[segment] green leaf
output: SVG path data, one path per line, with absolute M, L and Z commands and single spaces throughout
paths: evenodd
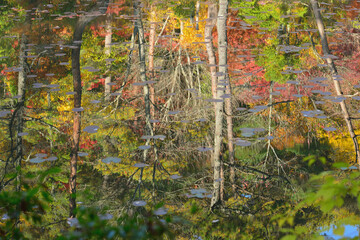
M 282 236 L 281 240 L 296 240 L 297 238 L 297 236 L 295 235 L 288 235 L 283 237 Z
M 343 162 L 337 162 L 332 165 L 334 168 L 338 168 L 339 169 L 344 167 L 348 167 L 349 165 L 347 163 Z
M 324 165 L 326 162 L 326 158 L 324 157 L 319 157 L 319 159 Z
M 335 202 L 331 200 L 324 202 L 321 203 L 320 207 L 323 212 L 326 213 L 330 212 L 335 206 Z

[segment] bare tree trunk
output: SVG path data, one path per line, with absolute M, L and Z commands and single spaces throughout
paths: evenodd
M 26 61 L 26 53 L 25 49 L 26 49 L 27 38 L 25 34 L 22 34 L 20 41 L 19 64 L 20 70 L 18 76 L 18 92 L 17 94 L 18 98 L 17 109 L 17 113 L 16 120 L 17 118 L 16 131 L 17 135 L 16 136 L 16 152 L 15 163 L 17 175 L 16 176 L 16 191 L 21 192 L 21 168 L 22 164 L 21 164 L 23 156 L 23 139 L 21 134 L 24 128 L 24 108 L 25 98 L 26 76 L 26 70 L 27 66 Z M 17 204 L 17 212 L 15 224 L 16 225 L 20 224 L 20 216 L 21 206 Z
M 96 6 L 87 15 L 79 17 L 79 18 L 76 24 L 73 36 L 73 41 L 78 47 L 72 49 L 72 65 L 73 83 L 74 93 L 75 91 L 74 100 L 74 108 L 77 109 L 81 108 L 81 102 L 82 88 L 81 83 L 80 60 L 80 54 L 81 44 L 83 32 L 88 23 L 97 17 L 105 13 L 107 4 L 108 4 L 109 0 L 105 0 L 101 1 L 98 1 Z M 70 195 L 69 199 L 70 217 L 75 217 L 76 201 L 76 186 L 77 166 L 77 162 L 79 146 L 80 139 L 81 125 L 81 112 L 75 110 L 74 114 L 73 127 L 72 143 L 70 157 L 70 166 L 69 189 Z
M 230 170 L 230 182 L 232 186 L 233 191 L 234 195 L 236 193 L 235 180 L 235 166 L 234 168 L 235 162 L 234 150 L 233 135 L 233 122 L 232 115 L 233 115 L 231 103 L 231 84 L 229 78 L 228 79 L 228 83 L 226 87 L 226 95 L 227 95 L 225 99 L 225 108 L 227 116 L 226 117 L 227 123 L 227 127 L 228 147 L 229 156 Z
M 18 103 L 17 120 L 17 124 L 16 149 L 16 153 L 15 164 L 17 168 L 21 168 L 21 163 L 23 155 L 22 135 L 18 134 L 23 132 L 24 122 L 23 118 L 24 114 L 25 91 L 26 83 L 26 67 L 27 69 L 26 60 L 26 54 L 25 50 L 26 48 L 27 38 L 25 34 L 21 34 L 21 38 L 19 58 L 19 65 L 20 69 L 18 76 Z M 20 191 L 21 185 L 21 175 L 18 171 L 17 180 L 17 188 L 16 186 L 17 191 Z
M 216 65 L 216 58 L 214 53 L 214 49 L 212 39 L 212 30 L 216 23 L 217 14 L 216 9 L 216 4 L 211 4 L 211 2 L 208 6 L 208 17 L 207 22 L 205 28 L 204 37 L 205 39 L 207 52 L 209 60 L 209 65 L 210 67 L 212 92 L 213 98 L 216 98 L 216 87 L 217 83 L 216 70 L 217 72 Z
M 184 23 L 181 19 L 180 21 L 180 39 L 181 43 L 184 37 L 184 34 L 183 36 L 184 32 Z
M 205 46 L 206 46 L 209 62 L 209 66 L 211 77 L 211 84 L 212 98 L 215 100 L 216 96 L 217 76 L 216 75 L 217 70 L 216 63 L 216 58 L 215 56 L 213 43 L 212 36 L 212 31 L 216 23 L 217 15 L 217 8 L 216 4 L 212 3 L 208 3 L 208 17 L 206 21 L 205 29 L 204 34 L 204 39 L 206 43 Z M 214 166 L 213 159 L 213 152 L 211 156 L 211 161 L 212 167 Z M 214 111 L 215 109 L 216 103 L 214 103 Z
M 200 1 L 198 0 L 196 2 L 196 9 L 195 18 L 196 26 L 196 30 L 199 30 L 199 17 L 200 5 Z
M 151 13 L 151 17 L 150 21 L 151 21 L 150 27 L 149 44 L 149 69 L 151 81 L 152 79 L 153 81 L 155 76 L 154 71 L 154 51 L 155 39 L 156 29 L 155 18 L 156 12 L 152 9 L 150 15 Z M 154 119 L 155 117 L 154 105 L 153 105 L 155 102 L 155 94 L 153 85 L 151 83 L 150 88 L 150 99 L 152 103 L 151 106 L 150 110 L 151 114 L 151 118 Z
M 310 0 L 313 9 L 316 21 L 320 35 L 322 46 L 323 52 L 325 56 L 331 54 L 328 45 L 327 37 L 326 35 L 322 17 L 319 9 L 317 0 Z M 347 106 L 344 100 L 340 102 L 340 105 L 344 119 L 348 128 L 349 133 L 351 138 L 352 138 L 356 155 L 356 160 L 360 169 L 360 153 L 358 141 L 352 123 L 351 118 L 347 109 Z M 333 82 L 337 96 L 342 96 L 343 94 L 341 88 L 340 82 L 334 79 L 334 75 L 337 75 L 338 73 L 337 69 L 331 57 L 327 57 L 326 60 L 331 70 L 333 77 Z
M 139 44 L 139 49 L 140 71 L 140 78 L 142 82 L 146 82 L 147 81 L 146 72 L 145 51 L 144 42 L 145 44 L 144 31 L 141 16 L 141 12 L 139 4 L 140 3 L 138 0 L 134 0 L 134 5 L 133 3 L 134 10 L 134 14 L 136 18 L 135 24 L 135 28 L 137 28 Z M 152 127 L 150 121 L 150 95 L 149 86 L 150 85 L 146 84 L 143 89 L 145 108 L 145 131 L 146 135 L 150 135 L 152 131 Z M 146 149 L 143 153 L 143 158 L 144 162 L 146 161 L 147 157 L 148 150 Z M 146 145 L 148 145 L 150 141 L 150 139 L 146 140 Z
M 70 157 L 70 173 L 69 184 L 70 198 L 69 202 L 70 208 L 70 217 L 75 217 L 76 199 L 76 182 L 77 162 L 79 146 L 80 139 L 81 117 L 81 112 L 74 112 L 73 129 L 72 143 L 72 147 Z M 74 108 L 81 108 L 81 101 L 82 89 L 81 85 L 80 62 L 80 52 L 81 44 L 76 49 L 72 49 L 72 63 L 73 83 L 74 93 L 75 91 L 74 100 Z M 85 25 L 82 26 L 77 24 L 76 28 L 75 28 L 73 40 L 76 41 L 81 41 L 83 32 Z
M 106 27 L 105 46 L 105 55 L 109 58 L 111 54 L 112 33 L 111 22 L 111 15 L 109 12 L 107 15 L 106 23 Z M 107 67 L 107 71 L 105 81 L 105 101 L 110 101 L 111 99 L 111 79 L 112 77 L 110 73 L 109 73 L 111 69 L 111 61 L 107 61 L 106 63 Z
M 214 208 L 216 205 L 221 204 L 221 186 L 220 182 L 224 179 L 220 179 L 221 175 L 221 168 L 222 162 L 220 157 L 221 145 L 223 136 L 222 134 L 222 130 L 224 106 L 223 101 L 216 103 L 215 112 L 215 128 L 214 151 L 214 189 L 212 198 L 211 203 L 211 208 Z M 228 0 L 219 0 L 219 9 L 217 25 L 218 37 L 219 69 L 220 74 L 219 78 L 219 82 L 225 83 L 227 78 L 227 35 L 226 24 L 228 8 Z M 217 99 L 223 99 L 224 91 L 222 87 L 217 89 Z

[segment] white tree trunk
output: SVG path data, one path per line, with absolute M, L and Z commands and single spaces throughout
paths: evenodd
M 209 62 L 211 77 L 211 84 L 212 94 L 213 98 L 216 98 L 216 88 L 217 82 L 216 69 L 217 71 L 216 64 L 216 60 L 212 39 L 212 30 L 216 23 L 217 14 L 216 9 L 216 4 L 211 4 L 211 2 L 208 6 L 208 18 L 206 22 L 205 30 L 204 35 Z
M 213 164 L 214 162 L 214 189 L 212 198 L 211 203 L 211 208 L 215 207 L 216 205 L 221 204 L 221 182 L 224 179 L 220 179 L 221 177 L 221 172 L 222 162 L 220 157 L 221 145 L 223 139 L 222 130 L 223 119 L 224 105 L 223 101 L 216 103 L 215 110 L 215 130 Z M 219 65 L 219 75 L 218 82 L 223 83 L 227 82 L 227 35 L 226 24 L 228 9 L 228 0 L 219 0 L 219 8 L 217 25 L 218 37 L 218 43 Z M 222 87 L 217 88 L 217 99 L 221 99 L 225 92 Z
M 199 30 L 199 17 L 200 5 L 200 1 L 198 1 L 200 0 L 196 1 L 196 9 L 195 16 L 196 30 Z
M 141 11 L 139 3 L 141 3 L 139 1 L 135 0 L 133 5 L 134 9 L 134 14 L 136 18 L 135 24 L 135 28 L 137 28 L 139 44 L 139 49 L 140 71 L 140 78 L 142 82 L 146 82 L 147 80 L 146 72 L 145 51 L 145 47 L 144 45 L 145 41 L 144 34 L 144 30 L 141 17 Z M 147 83 L 143 88 L 144 101 L 145 105 L 145 133 L 146 135 L 150 135 L 152 131 L 152 127 L 150 121 L 150 95 L 149 86 Z M 147 154 L 148 150 L 144 150 L 143 155 L 143 159 L 145 163 L 147 156 Z M 150 144 L 149 143 L 149 140 L 147 140 L 146 145 Z

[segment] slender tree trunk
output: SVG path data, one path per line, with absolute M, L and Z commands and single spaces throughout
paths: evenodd
M 105 55 L 109 58 L 111 54 L 112 33 L 111 22 L 111 15 L 109 12 L 107 15 L 106 23 L 106 27 L 105 46 Z M 110 101 L 111 99 L 111 87 L 112 89 L 111 82 L 112 75 L 109 73 L 111 69 L 111 61 L 107 61 L 106 64 L 107 70 L 105 81 L 105 101 Z
M 141 16 L 141 10 L 139 4 L 140 3 L 138 0 L 134 0 L 134 5 L 133 3 L 134 10 L 134 14 L 136 18 L 135 24 L 135 28 L 137 28 L 139 44 L 139 49 L 140 71 L 140 78 L 142 82 L 146 82 L 147 81 L 146 72 L 145 51 L 144 42 L 145 44 L 144 31 Z M 150 121 L 150 95 L 149 86 L 150 85 L 146 84 L 143 89 L 144 100 L 145 106 L 145 131 L 146 135 L 150 135 L 152 131 L 152 127 Z M 143 153 L 143 158 L 144 162 L 146 161 L 147 157 L 148 150 L 146 149 Z M 148 145 L 150 141 L 149 142 L 149 138 L 146 142 L 146 145 Z
M 79 146 L 80 139 L 81 123 L 81 112 L 74 112 L 72 142 L 70 158 L 70 171 L 69 186 L 70 198 L 69 202 L 70 208 L 70 217 L 75 217 L 76 199 L 76 184 L 77 166 L 77 162 Z M 75 91 L 74 100 L 74 108 L 81 108 L 81 102 L 82 88 L 81 84 L 80 61 L 80 52 L 81 44 L 79 44 L 78 48 L 72 50 L 72 65 L 73 83 L 74 93 Z M 81 41 L 83 31 L 86 25 L 80 26 L 82 25 L 77 24 L 74 34 L 73 39 L 75 41 Z
M 26 60 L 26 54 L 25 50 L 26 48 L 27 38 L 25 34 L 22 33 L 20 41 L 19 64 L 20 69 L 18 76 L 18 100 L 17 107 L 18 109 L 16 119 L 17 119 L 16 128 L 16 152 L 15 163 L 17 175 L 16 176 L 16 191 L 21 192 L 21 172 L 23 153 L 23 140 L 22 135 L 19 135 L 19 133 L 22 133 L 24 128 L 24 108 L 25 98 L 26 76 L 26 67 L 27 69 Z M 17 225 L 20 224 L 20 217 L 21 207 L 19 204 L 17 207 L 17 212 L 15 224 Z
M 200 5 L 200 1 L 198 1 L 200 0 L 196 1 L 196 9 L 195 18 L 196 26 L 196 30 L 199 30 L 199 17 Z
M 273 96 L 272 97 L 273 88 L 274 84 L 272 80 L 270 83 L 269 100 L 269 104 L 268 102 L 269 107 L 268 124 L 268 138 L 269 136 L 267 143 L 267 152 L 265 160 L 265 166 L 267 163 L 267 161 L 269 157 L 271 144 L 271 137 L 270 139 L 271 133 L 271 126 L 272 116 L 272 112 Z
M 228 83 L 226 87 L 226 91 L 225 108 L 227 116 L 226 115 L 227 124 L 227 128 L 228 148 L 229 155 L 230 171 L 230 182 L 232 186 L 233 191 L 234 195 L 236 193 L 235 180 L 235 166 L 234 168 L 235 162 L 234 146 L 233 139 L 233 122 L 232 115 L 233 115 L 231 103 L 231 84 L 229 78 L 228 79 Z
M 208 54 L 209 62 L 211 77 L 211 86 L 213 98 L 216 98 L 216 91 L 217 81 L 216 70 L 217 72 L 216 65 L 216 58 L 214 53 L 214 49 L 212 39 L 212 30 L 216 23 L 217 14 L 216 9 L 216 4 L 210 3 L 208 6 L 208 17 L 205 28 L 204 36 L 206 44 L 207 54 Z
M 102 187 L 104 191 L 107 191 L 108 182 L 109 178 L 109 175 L 104 175 L 103 178 L 103 183 Z
M 212 34 L 213 29 L 216 24 L 217 14 L 217 7 L 215 3 L 209 3 L 208 6 L 208 16 L 207 16 L 204 34 L 204 39 L 206 43 L 207 44 L 205 44 L 208 56 L 210 73 L 211 75 L 211 84 L 212 98 L 216 100 L 217 75 L 216 77 L 217 68 L 216 61 L 216 60 L 213 43 Z M 213 161 L 214 157 L 212 152 L 211 159 L 211 163 L 212 167 L 214 167 L 214 163 Z M 216 104 L 215 102 L 214 105 L 214 109 L 215 111 Z
M 184 23 L 181 19 L 180 21 L 180 33 L 181 31 L 180 36 L 180 41 L 181 43 L 184 37 Z
M 26 54 L 25 50 L 26 48 L 27 38 L 25 34 L 22 34 L 21 36 L 20 45 L 19 62 L 20 70 L 18 76 L 18 106 L 19 110 L 17 112 L 17 123 L 16 128 L 17 126 L 16 147 L 16 159 L 15 161 L 16 167 L 21 168 L 21 163 L 23 155 L 23 146 L 22 142 L 23 138 L 19 133 L 23 132 L 24 122 L 23 118 L 24 116 L 25 91 L 26 83 Z M 17 191 L 20 191 L 21 185 L 21 175 L 18 171 L 17 180 L 17 188 L 16 186 Z
M 212 198 L 211 203 L 211 208 L 214 208 L 216 205 L 221 204 L 221 185 L 220 181 L 224 179 L 220 179 L 221 175 L 221 168 L 222 162 L 220 156 L 221 146 L 223 135 L 222 136 L 224 104 L 223 101 L 216 103 L 215 112 L 215 128 L 214 151 L 214 189 Z M 227 78 L 227 37 L 226 24 L 228 9 L 228 0 L 219 0 L 219 9 L 217 25 L 218 37 L 219 70 L 220 74 L 219 79 L 219 83 L 225 83 Z M 225 92 L 222 87 L 217 88 L 217 99 L 221 99 Z
M 317 0 L 310 0 L 313 9 L 316 21 L 320 35 L 322 46 L 323 52 L 325 56 L 331 54 L 328 45 L 327 37 L 325 31 L 323 20 L 319 9 Z M 340 102 L 340 105 L 344 119 L 348 128 L 349 133 L 351 138 L 352 138 L 356 155 L 356 159 L 359 169 L 360 167 L 360 153 L 358 141 L 352 123 L 351 118 L 347 109 L 346 103 L 344 100 Z M 331 57 L 327 57 L 326 60 L 331 70 L 332 74 L 333 82 L 337 96 L 342 96 L 343 94 L 341 88 L 340 82 L 334 79 L 334 76 L 338 74 L 337 69 Z
M 74 108 L 81 108 L 81 104 L 82 86 L 81 82 L 80 61 L 80 54 L 81 44 L 83 32 L 88 23 L 90 23 L 92 20 L 106 12 L 106 8 L 103 8 L 108 5 L 109 0 L 104 0 L 102 1 L 98 1 L 96 6 L 87 15 L 79 17 L 79 18 L 76 24 L 73 36 L 73 43 L 78 47 L 72 49 L 72 65 L 73 83 L 74 93 L 75 91 L 74 100 Z M 71 145 L 70 162 L 69 192 L 70 192 L 69 202 L 70 214 L 69 214 L 71 218 L 75 217 L 76 201 L 76 188 L 77 166 L 77 162 L 79 147 L 81 127 L 81 112 L 75 110 L 74 114 L 73 127 L 73 132 Z
M 151 80 L 154 80 L 155 76 L 154 69 L 154 51 L 155 39 L 156 29 L 155 18 L 156 12 L 152 9 L 150 15 L 151 13 L 151 17 L 150 21 L 151 21 L 150 27 L 149 44 L 149 68 L 150 76 Z M 151 117 L 153 120 L 155 117 L 154 105 L 155 103 L 155 94 L 153 85 L 151 83 L 150 88 L 150 99 L 152 103 L 150 107 Z

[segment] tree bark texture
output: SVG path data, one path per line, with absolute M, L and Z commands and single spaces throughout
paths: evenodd
M 199 19 L 200 5 L 200 1 L 198 1 L 200 0 L 196 1 L 196 6 L 195 4 L 196 9 L 195 16 L 196 30 L 199 30 Z
M 18 97 L 16 121 L 16 152 L 15 163 L 17 175 L 16 176 L 16 191 L 21 192 L 21 172 L 23 153 L 23 140 L 22 135 L 19 135 L 19 133 L 22 133 L 24 128 L 24 113 L 25 109 L 24 107 L 25 99 L 27 66 L 26 59 L 26 53 L 25 49 L 26 49 L 27 38 L 25 34 L 21 35 L 20 43 L 19 62 L 20 70 L 18 76 Z M 17 206 L 17 212 L 15 224 L 17 225 L 20 224 L 20 217 L 21 207 L 19 203 Z
M 232 186 L 233 192 L 236 193 L 235 180 L 235 166 L 234 168 L 235 162 L 234 146 L 233 137 L 233 120 L 232 116 L 233 114 L 231 102 L 231 84 L 229 78 L 227 78 L 228 82 L 226 86 L 226 91 L 225 106 L 226 114 L 227 128 L 228 148 L 229 157 L 230 169 L 230 182 Z
M 311 4 L 315 17 L 316 22 L 319 32 L 321 40 L 323 52 L 326 58 L 326 60 L 331 70 L 333 83 L 335 88 L 336 93 L 339 97 L 343 95 L 341 88 L 340 82 L 333 77 L 338 74 L 338 72 L 333 60 L 329 55 L 331 54 L 329 48 L 327 38 L 323 21 L 322 16 L 318 7 L 318 0 L 310 0 Z M 352 138 L 356 155 L 356 161 L 360 169 L 360 153 L 358 141 L 354 129 L 347 107 L 346 103 L 344 100 L 339 103 L 341 108 L 343 117 L 345 121 L 351 138 Z
M 216 64 L 216 60 L 212 39 L 212 31 L 216 23 L 217 14 L 216 9 L 216 4 L 210 3 L 208 6 L 208 17 L 206 23 L 204 35 L 209 62 L 211 77 L 211 86 L 213 98 L 216 98 L 216 91 L 217 81 L 216 70 L 217 72 Z
M 20 45 L 19 62 L 20 69 L 18 76 L 18 98 L 17 109 L 18 107 L 17 116 L 17 121 L 16 130 L 17 134 L 16 139 L 16 150 L 15 165 L 20 171 L 21 166 L 21 162 L 23 157 L 23 137 L 18 134 L 23 132 L 24 124 L 24 106 L 25 100 L 26 78 L 26 70 L 27 66 L 26 61 L 26 53 L 25 49 L 26 49 L 27 38 L 25 34 L 21 35 Z M 19 170 L 17 177 L 17 183 L 16 190 L 19 191 L 21 190 L 21 175 Z
M 223 139 L 222 130 L 223 119 L 224 105 L 223 101 L 221 101 L 216 103 L 215 110 L 215 126 L 214 149 L 213 161 L 214 165 L 214 188 L 213 195 L 211 201 L 211 208 L 214 208 L 216 205 L 221 204 L 221 182 L 224 179 L 220 179 L 221 177 L 221 172 L 222 162 L 220 157 L 221 145 Z M 219 0 L 219 8 L 217 24 L 218 38 L 219 74 L 218 83 L 225 83 L 227 78 L 227 37 L 226 24 L 228 9 L 228 0 Z M 223 100 L 222 95 L 223 96 L 225 92 L 221 86 L 217 90 L 217 99 Z
M 106 23 L 106 27 L 105 46 L 105 55 L 109 58 L 111 54 L 112 33 L 111 22 L 111 15 L 109 12 L 107 15 Z M 111 92 L 112 86 L 110 85 L 112 81 L 111 80 L 112 77 L 110 73 L 109 73 L 111 69 L 111 61 L 107 61 L 106 63 L 107 67 L 107 71 L 105 81 L 105 101 L 110 101 L 111 99 Z

